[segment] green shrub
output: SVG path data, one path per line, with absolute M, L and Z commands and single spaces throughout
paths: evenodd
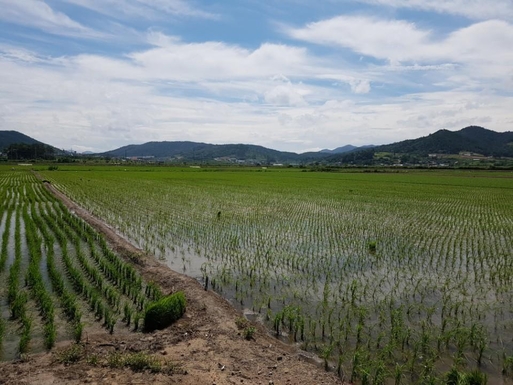
M 157 373 L 161 371 L 162 365 L 160 361 L 155 357 L 151 355 L 141 352 L 131 354 L 126 357 L 124 362 L 124 366 L 130 368 L 134 371 L 141 371 L 148 370 L 151 372 Z
M 487 384 L 487 378 L 486 374 L 481 372 L 478 370 L 474 370 L 470 372 L 466 372 L 460 371 L 454 367 L 445 375 L 447 385 L 483 385 Z
M 254 338 L 253 337 L 256 331 L 256 328 L 252 326 L 249 326 L 244 329 L 244 336 L 246 340 L 250 340 Z
M 178 292 L 163 298 L 149 305 L 144 314 L 144 327 L 146 331 L 151 331 L 157 329 L 162 329 L 167 327 L 180 318 L 181 318 L 185 311 L 186 305 L 186 300 L 183 292 Z
M 82 358 L 84 354 L 84 347 L 79 344 L 73 344 L 68 347 L 60 352 L 56 353 L 56 360 L 61 363 L 67 365 L 78 362 Z
M 466 374 L 465 379 L 465 383 L 469 385 L 483 385 L 487 384 L 487 378 L 486 374 L 481 372 L 478 370 L 474 370 Z
M 235 322 L 239 330 L 240 329 L 244 329 L 248 327 L 249 326 L 249 322 L 246 318 L 242 317 L 240 317 L 236 319 Z

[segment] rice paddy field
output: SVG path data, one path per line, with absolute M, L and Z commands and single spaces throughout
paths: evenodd
M 60 167 L 57 171 L 42 169 L 38 172 L 60 190 L 109 224 L 131 241 L 175 269 L 198 279 L 207 287 L 224 295 L 248 314 L 265 322 L 273 333 L 321 356 L 328 369 L 337 371 L 345 379 L 361 384 L 440 383 L 512 383 L 513 365 L 513 172 L 436 171 L 389 173 L 343 172 L 324 173 L 295 169 L 194 169 L 155 167 Z M 60 235 L 52 221 L 58 221 L 59 206 L 48 197 L 29 173 L 13 184 L 12 172 L 2 172 L 0 190 L 3 197 L 1 233 L 16 244 L 17 223 L 26 216 L 40 219 L 56 240 Z M 128 296 L 123 300 L 136 311 L 138 301 Z M 61 234 L 68 244 L 74 244 L 72 235 Z M 45 233 L 41 231 L 33 237 L 45 242 Z M 34 203 L 23 203 L 26 196 L 33 196 Z M 27 217 L 22 232 L 30 231 Z M 54 241 L 55 252 L 64 246 Z M 9 297 L 2 288 L 1 300 Z M 116 281 L 109 281 L 113 287 L 120 287 Z M 8 256 L 6 266 L 14 266 Z
M 154 283 L 145 283 L 133 267 L 110 250 L 103 237 L 84 222 L 69 212 L 62 203 L 56 200 L 30 170 L 23 169 L 15 170 L 4 166 L 0 168 L 0 238 L 0 360 L 10 360 L 22 357 L 26 354 L 51 350 L 57 342 L 67 340 L 81 341 L 85 333 L 92 328 L 105 328 L 111 333 L 130 333 L 141 328 L 140 322 L 145 305 L 161 297 L 160 291 Z

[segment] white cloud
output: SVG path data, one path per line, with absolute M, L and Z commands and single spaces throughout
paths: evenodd
M 235 79 L 243 77 L 270 77 L 284 72 L 290 76 L 304 74 L 311 60 L 308 56 L 305 49 L 282 45 L 265 43 L 253 51 L 233 45 L 226 44 L 221 42 L 183 43 L 170 39 L 167 44 L 153 49 L 134 53 L 128 55 L 135 65 L 147 69 L 149 76 L 155 76 L 160 78 L 177 79 L 184 81 L 196 81 L 202 79 Z
M 101 36 L 98 33 L 73 20 L 63 13 L 54 10 L 42 0 L 18 0 L 14 1 L 8 0 L 0 0 L 0 7 L 2 10 L 0 13 L 0 19 L 6 22 L 22 25 L 39 29 L 52 34 L 71 36 Z
M 353 92 L 357 94 L 364 94 L 369 93 L 371 89 L 370 82 L 367 80 L 351 80 L 349 83 Z
M 431 70 L 457 73 L 462 76 L 460 85 L 474 83 L 477 78 L 477 87 L 483 87 L 485 83 L 489 87 L 506 90 L 513 85 L 513 70 L 510 64 L 513 60 L 513 25 L 505 21 L 493 20 L 479 22 L 455 31 L 442 38 L 436 38 L 431 31 L 418 28 L 415 24 L 399 20 L 387 20 L 364 16 L 340 16 L 327 20 L 311 23 L 302 28 L 289 28 L 285 30 L 288 35 L 294 38 L 318 44 L 342 48 L 377 59 L 389 61 L 390 65 L 382 67 L 382 70 L 392 71 Z M 350 81 L 351 85 L 355 91 L 354 83 Z
M 467 124 L 486 123 L 486 127 L 502 129 L 510 117 L 508 106 L 513 102 L 512 98 L 468 92 L 464 93 L 448 92 L 418 94 L 361 103 L 348 99 L 328 99 L 320 105 L 283 102 L 279 105 L 228 101 L 163 94 L 155 87 L 136 78 L 124 81 L 98 76 L 70 62 L 65 71 L 46 65 L 42 67 L 0 60 L 0 72 L 3 85 L 0 95 L 0 129 L 15 129 L 48 141 L 61 148 L 82 147 L 106 150 L 132 143 L 141 143 L 152 140 L 190 140 L 220 143 L 251 142 L 275 148 L 299 151 L 314 147 L 332 147 L 349 143 L 356 145 L 384 143 L 427 134 L 441 128 L 459 129 Z M 265 89 L 293 91 L 298 90 L 299 96 L 308 87 L 287 82 L 277 77 L 251 83 L 265 95 Z
M 289 84 L 290 85 L 280 85 L 273 88 L 266 92 L 264 96 L 266 102 L 274 105 L 283 106 L 303 106 L 307 104 L 302 95 L 300 91 L 293 86 Z
M 511 50 L 506 48 L 513 46 L 513 25 L 504 21 L 492 20 L 477 23 L 453 32 L 444 39 L 436 39 L 431 31 L 418 28 L 414 23 L 398 20 L 389 20 L 363 16 L 340 16 L 334 18 L 308 24 L 303 28 L 290 28 L 286 31 L 291 37 L 319 44 L 348 48 L 358 53 L 380 59 L 390 60 L 392 63 L 418 61 L 433 62 L 446 60 L 458 62 L 472 60 L 500 60 L 511 58 Z M 495 55 L 491 59 L 488 55 Z
M 193 7 L 190 2 L 179 0 L 104 0 L 100 1 L 92 0 L 62 0 L 115 18 L 122 18 L 126 17 L 152 19 L 160 19 L 166 16 L 182 16 L 204 18 L 217 18 L 219 16 L 202 10 L 197 7 Z
M 393 62 L 398 61 L 410 60 L 412 55 L 422 49 L 417 47 L 425 46 L 429 39 L 429 31 L 418 30 L 413 23 L 394 20 L 384 20 L 376 18 L 363 16 L 340 16 L 308 24 L 303 28 L 291 28 L 284 30 L 293 38 L 320 44 L 348 48 L 358 53 L 382 59 L 386 59 Z
M 507 73 L 510 53 L 500 51 L 510 40 L 508 23 L 496 21 L 479 23 L 452 33 L 440 42 L 440 52 L 421 51 L 436 43 L 429 31 L 419 30 L 415 39 L 422 46 L 409 51 L 411 43 L 406 42 L 395 57 L 409 58 L 413 63 L 403 63 L 397 59 L 393 65 L 349 65 L 335 57 L 315 57 L 304 47 L 266 43 L 252 49 L 221 42 L 188 43 L 179 38 L 154 32 L 147 37 L 152 47 L 115 58 L 102 55 L 85 54 L 73 56 L 48 57 L 14 46 L 0 46 L 0 129 L 18 130 L 62 148 L 93 148 L 99 151 L 152 140 L 190 140 L 223 143 L 251 142 L 274 148 L 298 151 L 316 147 L 325 148 L 350 143 L 354 145 L 379 144 L 427 134 L 443 127 L 454 129 L 462 128 L 462 124 L 481 123 L 492 129 L 507 129 L 511 118 L 510 108 L 513 98 L 499 95 L 508 82 L 503 79 L 498 83 L 499 75 Z M 418 89 L 430 88 L 422 93 L 413 92 L 394 97 L 376 93 L 386 87 L 394 87 L 399 84 Z M 374 41 L 382 31 L 368 31 L 365 48 L 372 55 L 385 55 Z M 415 31 L 418 27 L 407 23 L 387 24 L 384 20 L 380 26 Z M 437 59 L 454 59 L 458 54 L 462 64 L 437 63 Z M 473 39 L 487 46 L 474 48 L 466 39 Z M 436 90 L 456 89 L 460 91 L 432 92 Z M 408 74 L 423 76 L 407 79 Z M 493 81 L 481 80 L 489 75 Z M 346 86 L 332 85 L 342 81 Z
M 434 11 L 440 13 L 447 13 L 457 15 L 461 15 L 472 19 L 483 20 L 494 18 L 497 19 L 509 20 L 513 19 L 513 3 L 509 0 L 355 0 L 362 3 L 387 6 L 397 8 L 406 8 L 423 10 L 428 11 Z

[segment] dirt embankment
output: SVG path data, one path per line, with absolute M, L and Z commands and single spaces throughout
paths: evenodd
M 115 250 L 126 258 L 130 258 L 143 276 L 160 284 L 164 292 L 185 291 L 187 299 L 187 309 L 184 317 L 167 329 L 149 334 L 136 333 L 117 335 L 111 335 L 101 329 L 87 331 L 83 344 L 85 353 L 79 361 L 66 366 L 56 359 L 71 343 L 62 343 L 50 353 L 31 356 L 21 361 L 0 363 L 0 384 L 107 384 L 217 384 L 343 384 L 334 373 L 327 372 L 304 353 L 269 336 L 263 325 L 254 325 L 256 330 L 252 339 L 246 340 L 236 323 L 243 315 L 215 292 L 207 291 L 194 279 L 178 273 L 159 263 L 156 259 L 146 255 L 123 238 L 107 225 L 73 202 L 51 185 L 45 183 L 48 189 L 54 194 L 71 210 L 103 234 Z M 130 369 L 116 369 L 94 363 L 91 357 L 103 357 L 116 351 L 122 354 L 132 352 L 147 352 L 162 360 L 173 362 L 179 369 L 173 374 L 135 372 Z

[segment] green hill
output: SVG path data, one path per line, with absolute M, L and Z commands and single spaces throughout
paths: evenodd
M 241 160 L 265 163 L 302 163 L 323 158 L 327 154 L 317 153 L 312 153 L 300 154 L 289 152 L 285 152 L 269 149 L 262 146 L 242 144 L 224 144 L 220 145 L 203 143 L 172 141 L 165 141 L 161 142 L 150 142 L 139 145 L 131 145 L 122 147 L 118 149 L 99 154 L 103 156 L 120 157 L 153 157 L 159 159 L 169 159 L 174 158 L 178 160 L 198 162 L 207 161 L 220 161 Z
M 22 133 L 15 131 L 0 131 L 0 153 L 4 153 L 9 160 L 26 160 L 43 159 L 50 160 L 60 155 L 67 155 L 67 151 L 62 151 L 52 146 L 39 141 Z
M 367 163 L 372 161 L 376 153 L 383 153 L 406 154 L 411 156 L 426 157 L 430 154 L 458 154 L 463 152 L 498 157 L 513 157 L 513 132 L 508 132 L 500 133 L 477 126 L 470 126 L 457 131 L 450 131 L 443 129 L 427 136 L 416 139 L 402 141 L 386 145 L 379 146 L 346 154 L 332 155 L 326 159 L 326 163 Z
M 0 131 L 0 151 L 4 150 L 8 147 L 13 144 L 30 144 L 28 145 L 37 144 L 43 144 L 43 143 L 32 138 L 26 135 L 16 131 Z

